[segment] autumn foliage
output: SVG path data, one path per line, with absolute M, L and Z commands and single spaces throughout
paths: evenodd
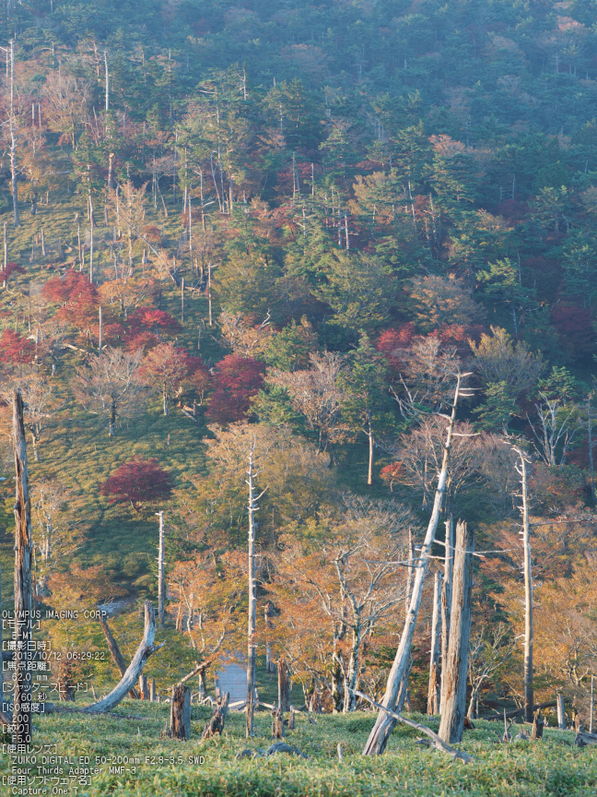
M 0 362 L 8 363 L 14 365 L 29 363 L 33 360 L 35 353 L 35 346 L 33 342 L 21 336 L 12 330 L 6 329 L 0 337 Z
M 244 358 L 234 354 L 229 354 L 218 363 L 214 379 L 215 389 L 211 397 L 209 407 L 206 413 L 209 420 L 221 423 L 227 423 L 237 421 L 245 417 L 250 407 L 250 399 L 257 394 L 263 385 L 265 368 L 262 362 L 249 358 Z
M 98 309 L 99 301 L 97 288 L 84 273 L 68 270 L 63 277 L 54 276 L 45 283 L 42 294 L 45 299 L 60 306 L 56 314 L 57 320 L 64 324 L 71 325 L 81 331 L 89 332 L 98 323 Z
M 170 473 L 159 466 L 156 457 L 145 460 L 141 458 L 134 458 L 119 466 L 100 487 L 100 494 L 108 499 L 109 503 L 130 503 L 136 511 L 140 511 L 142 507 L 148 503 L 163 501 L 170 497 L 174 484 L 173 478 Z

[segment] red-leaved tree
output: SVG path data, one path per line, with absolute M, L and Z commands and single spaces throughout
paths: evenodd
M 26 338 L 22 337 L 12 330 L 6 329 L 0 338 L 0 362 L 7 363 L 13 365 L 19 365 L 31 362 L 34 358 L 35 354 L 35 347 L 34 343 Z
M 250 408 L 250 399 L 255 396 L 263 385 L 265 368 L 264 364 L 251 358 L 244 358 L 234 354 L 225 356 L 217 365 L 214 380 L 215 389 L 211 397 L 206 415 L 210 421 L 221 423 L 228 423 L 243 419 Z
M 5 269 L 0 269 L 0 282 L 5 289 L 8 285 L 11 275 L 15 273 L 25 273 L 25 269 L 21 266 L 14 262 L 8 262 Z
M 164 337 L 171 337 L 181 332 L 182 328 L 179 322 L 166 311 L 146 306 L 137 308 L 128 316 L 128 330 L 126 336 L 126 350 L 133 351 L 142 348 L 147 350 L 156 346 L 162 342 Z
M 170 497 L 174 484 L 172 474 L 159 466 L 156 457 L 145 460 L 141 458 L 133 458 L 119 466 L 100 487 L 100 494 L 108 498 L 109 504 L 122 503 L 130 503 L 138 513 L 143 506 L 149 503 L 162 502 Z
M 60 305 L 56 318 L 63 323 L 71 325 L 88 336 L 97 329 L 99 299 L 96 285 L 90 282 L 88 277 L 84 273 L 69 270 L 62 277 L 54 276 L 47 281 L 43 288 L 43 296 L 51 302 Z

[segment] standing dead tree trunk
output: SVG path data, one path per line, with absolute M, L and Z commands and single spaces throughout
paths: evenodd
M 447 661 L 450 630 L 450 617 L 452 594 L 452 584 L 455 540 L 454 535 L 455 531 L 453 519 L 451 515 L 445 524 L 445 546 L 444 575 L 442 587 L 441 602 L 442 625 L 441 634 L 441 675 L 440 704 L 444 686 L 444 682 L 445 662 Z
M 527 484 L 527 468 L 528 460 L 521 449 L 517 446 L 513 446 L 513 450 L 518 454 L 519 462 L 516 469 L 521 481 L 521 496 L 522 504 L 520 509 L 522 517 L 522 533 L 524 553 L 523 567 L 524 575 L 525 603 L 524 665 L 524 699 L 525 721 L 530 723 L 534 722 L 533 650 L 534 637 L 533 626 L 533 593 L 530 537 L 529 508 Z
M 438 734 L 445 742 L 452 743 L 462 741 L 462 737 L 466 712 L 466 695 L 472 602 L 472 571 L 474 544 L 474 531 L 463 522 L 459 522 L 456 531 L 456 547 L 454 560 L 453 583 L 451 609 L 451 624 L 448 656 L 444 666 L 445 676 L 440 710 L 441 714 L 441 721 Z
M 566 729 L 565 703 L 563 694 L 558 694 L 556 699 L 557 709 L 557 714 L 558 728 L 564 730 Z
M 182 684 L 178 684 L 173 688 L 172 697 L 170 719 L 170 737 L 185 741 L 190 739 L 191 708 L 189 687 Z
M 246 713 L 246 738 L 253 737 L 253 722 L 256 699 L 255 683 L 256 679 L 256 642 L 255 638 L 256 628 L 256 583 L 255 560 L 255 515 L 258 509 L 258 502 L 265 491 L 255 496 L 254 478 L 262 471 L 256 473 L 254 467 L 254 455 L 255 441 L 252 442 L 248 457 L 247 484 L 249 489 L 248 502 L 249 529 L 248 540 L 248 554 L 249 576 L 248 591 L 249 595 L 248 624 L 247 688 Z
M 142 673 L 139 677 L 139 691 L 140 699 L 145 701 L 149 701 L 150 695 L 149 683 L 146 675 Z
M 462 379 L 470 374 L 457 373 L 453 405 L 449 417 L 443 456 L 432 511 L 424 541 L 419 553 L 411 602 L 402 635 L 388 679 L 381 709 L 363 751 L 364 755 L 382 754 L 385 749 L 390 734 L 397 720 L 386 712 L 387 708 L 392 712 L 396 706 L 400 689 L 409 667 L 413 639 L 420 606 L 425 578 L 446 489 L 450 451 L 453 437 L 457 406 L 459 397 L 473 395 L 462 387 Z
M 156 627 L 155 622 L 155 612 L 150 601 L 145 601 L 145 619 L 144 636 L 130 664 L 120 682 L 107 696 L 81 710 L 86 713 L 105 713 L 113 709 L 130 691 L 136 682 L 146 661 L 151 655 L 162 647 L 165 643 L 155 646 L 154 643 Z
M 440 659 L 441 647 L 440 643 L 441 637 L 441 598 L 442 576 L 441 572 L 435 572 L 434 595 L 431 637 L 430 666 L 429 675 L 428 694 L 427 713 L 431 715 L 435 715 L 439 713 L 440 700 Z
M 107 642 L 111 657 L 113 661 L 120 673 L 121 677 L 123 677 L 126 671 L 127 667 L 125 660 L 116 641 L 113 636 L 106 620 L 101 618 L 99 622 Z M 139 699 L 139 694 L 133 686 L 128 695 L 133 699 Z
M 271 601 L 268 601 L 264 608 L 264 613 L 265 627 L 269 636 L 269 633 L 273 628 L 272 618 L 274 614 L 274 607 Z M 266 672 L 269 674 L 275 672 L 275 665 L 271 655 L 271 643 L 268 637 L 265 644 L 266 652 Z
M 158 564 L 158 615 L 160 627 L 164 629 L 165 621 L 165 608 L 164 610 L 165 596 L 164 567 L 165 560 L 164 545 L 164 512 L 162 511 L 155 513 L 159 519 L 159 527 Z
M 285 659 L 281 657 L 278 662 L 278 705 L 281 711 L 284 712 L 289 711 L 290 705 L 290 684 L 288 676 L 288 667 Z
M 13 744 L 30 744 L 32 731 L 31 714 L 31 673 L 28 669 L 28 659 L 32 656 L 28 651 L 28 644 L 32 639 L 31 615 L 32 597 L 31 572 L 32 543 L 31 528 L 31 507 L 29 491 L 25 433 L 23 417 L 23 401 L 20 390 L 15 390 L 13 396 L 13 440 L 15 463 L 16 500 L 14 509 L 15 523 L 15 572 L 14 576 L 15 654 L 15 671 L 13 697 Z

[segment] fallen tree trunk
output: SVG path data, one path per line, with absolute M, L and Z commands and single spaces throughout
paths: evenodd
M 586 732 L 579 732 L 575 739 L 575 745 L 579 747 L 583 747 L 589 745 L 597 745 L 597 734 L 593 734 Z
M 489 720 L 501 720 L 504 718 L 514 718 L 525 714 L 525 707 L 513 710 L 502 715 L 498 714 L 483 717 L 479 717 L 478 719 Z M 556 701 L 549 701 L 543 703 L 534 705 L 533 710 L 556 707 Z
M 115 639 L 105 619 L 101 618 L 99 621 L 107 643 L 113 661 L 120 673 L 121 678 L 123 677 L 126 671 L 127 667 L 125 660 Z M 136 689 L 133 687 L 129 692 L 129 696 L 133 699 L 138 699 L 139 695 Z
M 427 735 L 431 740 L 433 747 L 447 754 L 452 756 L 454 760 L 460 759 L 465 763 L 473 763 L 476 759 L 466 752 L 458 750 L 445 742 L 429 728 L 414 721 L 408 719 L 386 708 L 380 704 L 374 701 L 366 695 L 360 692 L 355 690 L 354 694 L 369 702 L 373 706 L 389 715 L 393 720 L 404 724 Z
M 106 713 L 115 707 L 128 694 L 140 675 L 145 663 L 152 653 L 160 649 L 166 643 L 156 646 L 154 644 L 156 627 L 155 620 L 155 612 L 150 601 L 146 601 L 144 606 L 145 610 L 145 618 L 144 635 L 132 661 L 118 684 L 107 696 L 83 709 L 83 713 Z

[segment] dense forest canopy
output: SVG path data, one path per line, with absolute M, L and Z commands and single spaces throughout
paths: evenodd
M 595 587 L 594 366 L 597 348 L 597 40 L 596 2 L 430 1 L 245 2 L 21 2 L 8 1 L 0 25 L 3 50 L 0 209 L 5 227 L 0 296 L 0 367 L 3 433 L 8 433 L 12 389 L 22 389 L 31 462 L 37 600 L 53 607 L 155 596 L 156 509 L 166 510 L 170 654 L 179 665 L 237 650 L 245 623 L 246 468 L 249 451 L 255 454 L 260 499 L 257 530 L 259 619 L 269 602 L 277 609 L 259 641 L 284 651 L 296 678 L 335 709 L 354 708 L 354 698 L 341 691 L 350 675 L 379 695 L 402 619 L 389 610 L 406 598 L 407 576 L 381 572 L 372 588 L 359 551 L 377 560 L 407 553 L 409 529 L 418 541 L 430 510 L 442 456 L 442 419 L 453 398 L 455 373 L 467 371 L 472 394 L 460 404 L 444 513 L 476 524 L 478 545 L 489 553 L 477 566 L 471 687 L 506 701 L 520 696 L 521 560 L 515 441 L 529 456 L 536 595 L 538 690 L 565 689 L 582 707 L 596 651 L 592 595 Z M 429 628 L 418 627 L 411 683 L 414 702 L 425 705 Z M 3 448 L 2 565 L 6 574 L 12 549 L 10 451 Z M 91 626 L 53 632 L 57 646 L 102 645 L 101 630 Z M 504 654 L 491 677 L 474 679 L 497 648 Z M 108 662 L 84 665 L 98 680 L 110 677 Z M 128 635 L 132 615 L 122 615 L 120 632 Z

